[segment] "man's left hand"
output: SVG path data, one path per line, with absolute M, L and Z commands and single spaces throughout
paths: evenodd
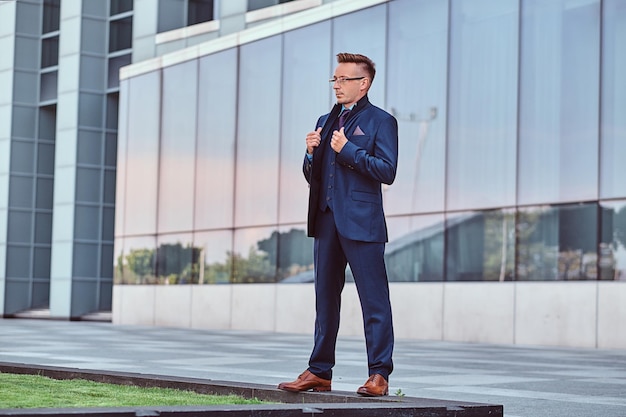
M 345 135 L 344 131 L 344 127 L 342 127 L 339 131 L 335 130 L 333 133 L 331 140 L 331 144 L 330 142 L 332 148 L 336 153 L 340 153 L 343 148 L 348 141 L 348 140 Z

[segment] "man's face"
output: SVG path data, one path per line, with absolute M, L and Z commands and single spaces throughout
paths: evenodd
M 365 71 L 364 71 L 355 63 L 339 63 L 335 70 L 334 77 L 335 81 L 333 85 L 337 101 L 337 103 L 349 107 L 355 103 L 365 95 L 370 81 Z M 346 78 L 361 78 L 359 79 L 340 81 Z

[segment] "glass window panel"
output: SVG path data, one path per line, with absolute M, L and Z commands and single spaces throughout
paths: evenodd
M 115 170 L 111 169 L 104 169 L 104 181 L 103 188 L 104 186 L 103 198 L 103 202 L 107 204 L 115 204 L 116 182 L 116 174 Z
M 33 202 L 33 195 L 34 177 L 10 175 L 9 186 L 9 200 L 8 202 L 10 207 L 19 208 L 32 208 Z
M 118 127 L 118 111 L 119 93 L 111 93 L 107 95 L 106 120 L 106 128 L 109 129 L 116 130 Z
M 236 97 L 233 93 L 233 87 L 237 82 L 237 49 L 232 49 L 205 57 L 200 60 L 199 88 L 198 107 L 198 133 L 196 157 L 195 222 L 194 229 L 205 229 L 229 227 L 233 226 L 234 172 L 236 121 Z
M 600 272 L 599 279 L 604 280 L 615 280 L 626 281 L 626 201 L 616 201 L 614 202 L 605 202 L 601 203 L 601 242 L 599 248 L 599 257 L 598 264 Z
M 327 105 L 331 92 L 327 87 L 328 69 L 332 66 L 330 50 L 330 20 L 322 23 L 289 32 L 284 35 L 284 55 L 290 58 L 284 61 L 283 73 L 282 124 L 280 166 L 279 223 L 301 222 L 306 221 L 309 187 L 302 173 L 302 166 L 306 149 L 305 140 L 306 134 L 314 129 L 317 118 L 328 111 Z M 301 100 L 304 93 L 308 99 Z M 313 55 L 310 51 L 317 51 Z
M 34 167 L 35 145 L 33 142 L 13 141 L 11 148 L 11 166 L 10 168 L 11 172 L 32 174 L 34 171 Z
M 88 16 L 92 17 L 99 16 L 97 17 L 108 15 L 108 10 L 109 2 L 107 1 L 96 2 L 90 1 L 86 1 L 81 5 L 83 9 L 79 12 L 84 16 Z
M 51 254 L 51 248 L 44 248 L 38 247 L 34 248 L 33 271 L 33 278 L 39 278 L 50 279 Z
M 12 245 L 7 245 L 6 268 L 6 278 L 30 278 L 31 252 L 30 247 L 23 247 Z M 9 294 L 15 294 L 11 292 L 6 292 Z M 12 296 L 7 298 L 13 298 Z
M 117 133 L 107 133 L 105 136 L 105 163 L 104 161 L 105 166 L 116 167 L 117 161 Z
M 14 16 L 15 22 L 15 33 L 27 35 L 31 35 L 38 36 L 41 32 L 41 28 L 40 24 L 41 20 L 41 1 L 36 2 L 12 1 L 11 3 L 17 3 L 14 7 L 15 12 L 11 13 L 9 10 L 8 14 Z M 2 1 L 0 5 L 8 2 Z M 8 12 L 4 11 L 3 14 Z
M 488 210 L 490 211 L 455 213 L 448 216 L 446 222 L 446 281 L 510 281 L 514 279 L 515 251 L 515 214 L 513 210 Z
M 53 198 L 54 184 L 53 179 L 49 178 L 37 178 L 36 203 L 36 209 L 52 210 L 53 206 Z
M 626 152 L 626 98 L 626 47 L 626 2 L 619 0 L 606 0 L 603 2 L 602 69 L 601 138 L 601 168 L 600 194 L 601 198 L 626 197 L 626 165 L 623 160 Z
M 108 88 L 115 88 L 119 86 L 119 72 L 121 67 L 131 64 L 131 54 L 123 55 L 109 58 L 108 63 L 108 73 L 107 84 Z
M 248 4 L 247 9 L 249 11 L 257 10 L 263 8 L 272 6 L 278 4 L 278 0 L 248 0 Z
M 14 105 L 12 111 L 12 120 L 13 136 L 16 137 L 31 139 L 35 137 L 35 129 L 36 125 L 34 122 L 36 119 L 37 108 L 33 107 L 25 107 Z
M 276 282 L 278 241 L 276 234 L 276 229 L 267 227 L 262 228 L 242 228 L 235 231 L 232 257 L 233 269 L 233 283 L 254 283 L 267 282 L 271 283 Z
M 158 174 L 160 97 L 160 77 L 158 72 L 153 72 L 129 79 L 128 104 L 128 111 L 124 115 L 128 128 L 126 135 L 127 140 L 126 151 L 121 153 L 125 156 L 125 162 L 118 173 L 120 182 L 125 185 L 126 189 L 123 198 L 116 201 L 124 203 L 124 234 L 156 233 L 157 182 Z
M 40 55 L 36 53 L 14 53 L 14 65 L 16 69 L 22 68 L 32 70 L 39 67 L 43 67 L 39 61 Z M 35 37 L 15 36 L 15 51 L 39 51 L 42 42 L 39 37 Z M 58 35 L 56 39 L 57 58 L 50 57 L 51 61 L 53 59 L 58 59 Z M 46 54 L 50 54 L 51 50 L 47 47 Z M 11 60 L 9 62 L 9 68 L 13 65 Z M 42 47 L 42 56 L 44 51 Z M 55 45 L 47 45 L 53 47 Z
M 599 94 L 599 20 L 600 2 L 596 0 L 558 0 L 552 1 L 530 0 L 522 2 L 522 21 L 520 94 L 518 203 L 523 204 L 572 201 L 597 198 L 598 189 L 598 124 Z
M 116 283 L 121 284 L 156 284 L 157 282 L 155 271 L 156 265 L 156 239 L 152 236 L 147 237 L 125 238 L 123 241 L 123 247 L 116 242 Z
M 81 164 L 100 165 L 102 158 L 102 133 L 100 132 L 83 130 L 78 130 L 77 151 L 77 161 Z
M 80 47 L 82 52 L 99 56 L 99 58 L 103 59 L 107 49 L 107 21 L 96 17 L 90 17 L 85 14 L 85 10 L 84 9 L 81 21 L 81 32 Z M 94 15 L 101 16 L 103 12 L 99 11 Z M 113 37 L 116 34 L 109 32 L 109 38 Z M 104 1 L 96 6 L 101 9 Z M 101 74 L 104 70 L 103 65 L 101 65 L 100 72 Z M 103 82 L 103 76 L 98 80 Z M 97 2 L 86 2 L 89 3 L 99 3 Z M 86 53 L 81 56 L 86 56 Z
M 38 97 L 37 92 L 37 82 L 38 74 L 33 72 L 21 71 L 14 71 L 13 74 L 13 87 L 12 85 L 13 100 L 7 100 L 10 101 L 25 103 L 32 103 L 36 102 Z
M 32 283 L 32 297 L 31 308 L 44 308 L 49 307 L 50 286 L 49 273 L 49 269 L 46 277 L 41 277 L 44 278 L 43 282 L 35 282 Z
M 84 54 L 80 59 L 79 77 L 80 77 L 79 85 L 81 90 L 91 90 L 100 91 L 105 88 L 105 66 L 107 61 L 106 58 L 99 56 L 95 57 Z
M 79 124 L 86 127 L 103 128 L 103 118 L 104 98 L 103 94 L 79 93 Z
M 233 240 L 233 232 L 230 230 L 223 230 L 219 231 L 198 233 L 194 234 L 194 248 L 199 248 L 200 252 L 197 262 L 193 267 L 198 269 L 199 276 L 198 281 L 199 284 L 222 284 L 231 282 L 233 261 L 233 254 L 232 250 Z
M 102 210 L 102 241 L 108 241 L 112 242 L 114 239 L 114 220 L 115 210 L 112 208 L 104 207 Z
M 159 0 L 158 9 L 158 33 L 169 31 L 175 29 L 181 28 L 185 26 L 185 0 Z
M 32 239 L 32 216 L 30 212 L 24 212 L 9 210 L 7 226 L 8 231 L 7 236 L 7 241 L 10 243 L 31 243 Z
M 111 0 L 110 7 L 110 14 L 111 16 L 129 11 L 133 10 L 133 0 Z
M 55 146 L 51 144 L 42 143 L 38 143 L 37 162 L 37 174 L 52 175 L 54 172 L 54 162 Z
M 262 241 L 258 245 L 260 249 L 271 253 L 276 247 L 277 251 L 277 280 L 280 282 L 314 282 L 313 238 L 307 236 L 306 224 L 293 225 L 280 227 L 278 231 L 273 232 L 269 239 Z
M 43 16 L 43 20 L 42 35 L 47 33 L 59 30 L 60 18 L 60 0 L 44 0 Z
M 385 95 L 386 43 L 387 35 L 386 30 L 387 14 L 386 5 L 380 5 L 338 17 L 333 20 L 332 31 L 333 35 L 332 46 L 332 61 L 328 78 L 332 75 L 337 64 L 335 54 L 342 52 L 357 52 L 367 56 L 374 61 L 376 68 L 376 75 L 368 94 L 370 101 L 381 108 L 385 108 Z M 331 107 L 336 101 L 334 94 L 331 94 Z M 329 82 L 329 87 L 332 93 L 332 86 Z
M 193 208 L 195 147 L 197 88 L 197 61 L 193 60 L 185 63 L 165 68 L 163 72 L 163 94 L 161 124 L 162 122 L 160 161 L 158 207 L 158 232 L 170 232 L 186 230 L 191 230 L 193 226 Z
M 46 106 L 39 108 L 39 139 L 51 140 L 55 140 L 56 134 L 56 104 L 52 105 Z
M 103 244 L 101 248 L 101 277 L 111 279 L 113 276 L 113 245 Z M 109 287 L 109 299 L 111 296 L 112 291 Z M 109 286 L 111 285 L 109 282 Z
M 77 168 L 76 181 L 76 201 L 98 203 L 101 201 L 101 172 L 99 169 Z
M 236 161 L 236 179 L 235 226 L 243 226 L 273 224 L 277 222 L 278 180 L 279 131 L 282 107 L 280 102 L 282 49 L 280 37 L 276 36 L 241 46 L 240 51 L 238 130 Z M 262 96 L 262 106 L 259 100 Z
M 40 244 L 49 245 L 51 244 L 52 226 L 52 213 L 43 213 L 39 212 L 35 214 L 35 243 Z
M 41 74 L 40 96 L 40 101 L 55 100 L 57 97 L 57 91 L 58 71 L 52 71 L 50 72 L 46 72 Z
M 452 210 L 495 207 L 515 204 L 516 170 L 516 143 L 518 62 L 518 0 L 494 0 L 464 1 L 454 0 L 451 4 L 450 77 L 450 94 L 448 120 L 449 131 L 447 177 L 447 208 Z
M 194 284 L 198 282 L 199 273 L 197 269 L 198 261 L 201 249 L 193 246 L 191 233 L 182 235 L 168 235 L 159 237 L 156 255 L 156 260 L 157 280 L 159 284 Z
M 592 204 L 578 204 L 558 206 L 539 206 L 520 209 L 517 222 L 517 234 L 518 238 L 517 255 L 517 279 L 526 281 L 557 280 L 585 280 L 597 278 L 598 218 L 598 204 Z
M 74 243 L 73 270 L 73 278 L 98 278 L 98 256 L 99 248 L 98 244 L 78 243 Z
M 43 38 L 41 44 L 41 68 L 46 68 L 58 65 L 59 47 L 59 36 L 52 36 L 54 37 Z
M 205 22 L 213 20 L 213 0 L 188 0 L 188 18 L 187 25 L 193 25 L 198 23 Z
M 445 144 L 447 79 L 448 11 L 447 2 L 434 2 L 427 0 L 406 0 L 389 3 L 389 19 L 395 23 L 389 27 L 389 38 L 395 40 L 388 44 L 388 59 L 392 64 L 387 70 L 387 93 L 390 112 L 397 118 L 399 131 L 399 154 L 398 169 L 395 182 L 385 189 L 385 211 L 388 215 L 406 213 L 440 211 L 444 209 L 445 183 Z
M 75 226 L 74 235 L 76 239 L 99 240 L 100 211 L 99 207 L 81 205 L 77 204 L 75 208 L 74 222 Z
M 444 277 L 444 217 L 442 213 L 437 215 L 427 215 L 404 217 L 393 217 L 388 219 L 389 240 L 385 252 L 385 258 L 389 282 L 442 282 Z
M 131 48 L 132 46 L 132 17 L 127 17 L 125 18 L 111 21 L 109 25 L 109 52 L 113 52 Z
M 29 301 L 31 292 L 31 279 L 22 279 L 22 277 L 17 277 L 17 279 L 12 279 L 7 277 L 4 292 L 11 295 L 10 297 L 6 297 L 4 304 L 4 314 L 10 314 L 31 308 Z

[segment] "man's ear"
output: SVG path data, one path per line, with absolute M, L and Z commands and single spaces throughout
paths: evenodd
M 370 82 L 371 82 L 369 77 L 366 77 L 361 80 L 361 84 L 360 89 L 362 91 L 368 91 L 370 87 Z

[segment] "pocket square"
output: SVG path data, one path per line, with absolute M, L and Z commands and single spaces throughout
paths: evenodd
M 365 134 L 361 129 L 359 126 L 357 126 L 353 134 L 354 135 L 365 135 Z

